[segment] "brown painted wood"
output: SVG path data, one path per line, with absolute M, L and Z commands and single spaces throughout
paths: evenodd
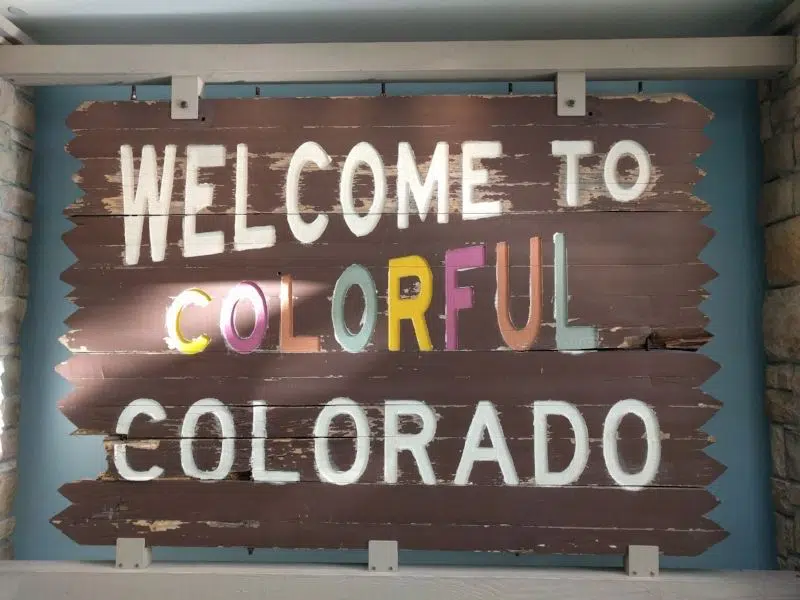
M 555 528 L 532 526 L 431 525 L 424 524 L 399 527 L 393 524 L 273 523 L 263 527 L 237 518 L 233 522 L 201 521 L 187 523 L 155 520 L 117 521 L 101 518 L 72 521 L 53 520 L 53 524 L 74 541 L 89 545 L 114 545 L 119 537 L 144 538 L 158 546 L 232 547 L 335 549 L 366 549 L 370 540 L 396 540 L 401 548 L 411 550 L 453 550 L 575 555 L 623 554 L 628 545 L 658 545 L 661 552 L 668 556 L 697 556 L 729 535 L 707 518 L 700 527 L 685 530 L 667 529 L 634 529 L 616 528 L 599 530 L 569 527 Z
M 494 524 L 496 518 L 489 508 L 494 503 L 502 504 L 502 525 L 644 528 L 670 524 L 679 530 L 703 526 L 703 515 L 717 506 L 718 502 L 711 494 L 702 490 L 674 488 L 651 488 L 625 493 L 611 487 L 583 487 L 572 489 L 529 486 L 507 486 L 499 489 L 487 486 L 408 486 L 404 491 L 406 502 L 397 502 L 397 491 L 388 485 L 331 486 L 320 483 L 273 485 L 241 481 L 223 481 L 213 484 L 200 482 L 163 480 L 143 483 L 87 481 L 63 485 L 59 491 L 75 505 L 66 512 L 73 518 L 96 518 L 116 506 L 116 517 L 126 519 L 145 519 L 280 522 L 382 523 L 387 516 L 382 507 L 392 506 L 391 523 L 398 525 L 417 523 L 440 524 Z M 596 513 L 570 511 L 568 505 L 577 501 L 607 508 Z M 643 510 L 648 506 L 659 506 L 659 511 Z M 688 505 L 694 506 L 693 512 L 684 511 Z M 162 502 L 165 497 L 172 498 L 174 502 Z M 224 498 L 237 498 L 235 504 Z M 327 502 L 316 501 L 324 495 Z
M 81 163 L 74 178 L 83 196 L 65 211 L 75 226 L 62 237 L 78 261 L 62 274 L 77 310 L 66 319 L 65 345 L 75 354 L 57 369 L 75 389 L 58 404 L 80 433 L 114 436 L 120 411 L 135 398 L 152 398 L 164 405 L 168 418 L 158 424 L 139 416 L 125 439 L 106 439 L 108 470 L 97 480 L 65 485 L 61 492 L 73 503 L 52 522 L 79 543 L 108 544 L 125 535 L 146 537 L 150 545 L 364 548 L 370 539 L 397 539 L 403 548 L 571 553 L 622 553 L 628 544 L 655 544 L 668 554 L 695 556 L 727 535 L 704 515 L 718 503 L 706 489 L 726 468 L 704 452 L 712 440 L 702 428 L 721 406 L 700 387 L 720 367 L 697 350 L 711 338 L 701 305 L 714 272 L 698 258 L 714 232 L 702 222 L 710 207 L 693 193 L 703 174 L 694 163 L 710 144 L 703 131 L 712 113 L 685 97 L 588 98 L 586 117 L 566 120 L 556 116 L 554 97 L 496 97 L 202 100 L 200 121 L 173 121 L 166 102 L 87 103 L 68 118 L 75 135 L 66 148 Z M 143 144 L 179 146 L 167 230 L 166 261 L 151 263 L 147 222 L 138 266 L 123 266 L 124 246 L 119 145 L 131 144 L 137 157 Z M 602 458 L 602 428 L 609 407 L 623 398 L 640 398 L 657 412 L 663 451 L 655 481 L 635 493 L 615 485 Z M 590 441 L 589 465 L 575 484 L 558 489 L 533 486 L 532 401 L 559 398 L 579 408 L 587 423 Z M 320 483 L 314 464 L 313 424 L 321 406 L 334 397 L 350 397 L 364 407 L 370 424 L 370 461 L 358 485 L 339 486 Z M 221 400 L 233 414 L 236 435 L 234 465 L 227 480 L 214 482 L 188 480 L 180 464 L 179 429 L 187 406 L 209 396 Z M 450 144 L 450 219 L 446 226 L 411 215 L 409 229 L 397 230 L 395 172 L 399 141 L 411 143 L 419 165 L 425 165 L 439 140 Z M 419 352 L 409 322 L 401 327 L 401 352 L 387 352 L 386 296 L 388 259 L 413 254 L 425 257 L 434 272 L 433 299 L 426 316 L 435 352 Z M 424 400 L 437 414 L 437 436 L 428 447 L 440 486 L 424 486 L 409 452 L 399 454 L 399 484 L 383 484 L 383 402 L 390 399 Z M 379 225 L 368 237 L 357 238 L 346 228 L 338 201 L 339 170 L 351 146 L 367 140 L 381 153 L 387 174 L 387 201 Z M 343 353 L 331 335 L 330 297 L 339 274 L 352 263 L 365 264 L 376 281 L 379 317 L 370 345 L 360 354 Z M 521 325 L 527 318 L 530 237 L 541 237 L 543 276 L 542 328 L 532 352 L 505 351 L 495 312 L 495 245 L 508 242 L 512 318 Z M 214 185 L 214 205 L 197 217 L 197 231 L 224 231 L 225 253 L 187 259 L 182 254 L 186 144 L 223 144 L 228 154 L 225 168 L 201 169 L 198 180 Z M 220 302 L 229 288 L 244 279 L 262 284 L 270 306 L 269 331 L 262 347 L 251 355 L 235 355 L 222 345 L 218 327 Z M 469 486 L 452 485 L 475 404 L 484 399 L 495 404 L 522 486 L 504 486 L 497 463 L 476 463 Z M 328 213 L 329 225 L 318 243 L 298 244 L 289 231 L 283 199 L 288 161 L 293 151 L 306 140 L 318 141 L 333 158 L 334 169 L 303 171 L 301 210 Z M 570 324 L 597 326 L 601 351 L 573 354 L 554 352 L 553 233 L 564 233 L 567 244 Z M 643 197 L 629 203 L 612 201 L 602 182 L 604 153 L 622 138 L 641 142 L 652 158 L 652 178 Z M 444 258 L 446 250 L 485 243 L 487 267 L 458 273 L 458 285 L 474 287 L 474 307 L 459 314 L 459 352 L 444 352 Z M 502 217 L 467 221 L 461 215 L 461 142 L 487 139 L 502 141 L 503 157 L 481 161 L 491 175 L 476 197 L 503 201 Z M 237 143 L 249 145 L 248 226 L 274 225 L 278 244 L 263 250 L 233 251 L 235 158 Z M 213 343 L 201 355 L 187 356 L 166 349 L 164 317 L 172 296 L 199 285 L 214 297 L 205 310 L 186 309 L 181 322 L 185 335 L 210 334 Z M 300 483 L 265 488 L 251 479 L 251 399 L 268 402 L 268 467 L 299 470 Z M 277 352 L 280 278 L 293 276 L 294 335 L 320 335 L 320 352 L 291 354 Z M 592 140 L 596 150 L 580 162 L 581 206 L 566 207 L 563 159 L 551 155 L 550 142 L 556 140 Z M 638 470 L 645 458 L 644 427 L 630 416 L 619 427 L 619 459 L 628 471 Z M 563 469 L 572 457 L 575 436 L 563 418 L 549 419 L 550 468 Z M 192 444 L 198 466 L 211 469 L 219 457 L 218 430 L 211 418 L 202 418 Z M 346 419 L 336 419 L 328 435 L 332 460 L 343 468 L 352 460 L 355 431 Z M 164 478 L 150 482 L 121 481 L 113 460 L 114 444 L 125 446 L 131 468 L 164 467 Z M 370 205 L 373 182 L 358 174 L 353 195 L 360 211 Z M 349 326 L 358 326 L 362 303 L 351 295 L 344 309 Z M 625 158 L 617 170 L 623 184 L 638 176 L 633 159 Z M 252 315 L 245 309 L 236 320 L 241 331 L 252 326 Z M 402 432 L 415 432 L 418 424 L 406 418 Z M 406 296 L 417 292 L 404 282 Z
M 192 356 L 176 355 L 169 357 L 147 354 L 77 354 L 57 366 L 57 371 L 68 380 L 141 379 L 180 377 L 310 378 L 326 379 L 356 375 L 360 380 L 367 377 L 428 375 L 441 382 L 453 378 L 480 378 L 487 374 L 499 380 L 509 374 L 528 373 L 531 379 L 561 380 L 581 376 L 578 382 L 590 391 L 593 380 L 637 377 L 674 378 L 694 387 L 701 385 L 720 368 L 713 360 L 701 354 L 687 352 L 631 350 L 569 354 L 546 351 L 522 352 L 495 351 L 431 352 L 403 352 L 375 354 L 373 361 L 358 355 L 339 353 L 317 353 L 300 356 L 281 354 L 261 355 L 255 354 L 235 356 L 235 360 L 221 360 L 211 352 Z
M 295 377 L 290 379 L 290 387 L 284 377 L 263 376 L 222 377 L 214 376 L 188 378 L 179 386 L 171 385 L 169 376 L 90 379 L 72 379 L 73 390 L 58 403 L 61 410 L 76 426 L 94 429 L 110 422 L 104 419 L 106 409 L 120 409 L 138 397 L 154 398 L 166 407 L 184 409 L 203 397 L 217 398 L 232 407 L 246 405 L 252 399 L 265 399 L 270 407 L 289 406 L 322 406 L 332 398 L 349 394 L 360 404 L 374 405 L 395 397 L 401 389 L 405 397 L 426 400 L 438 406 L 473 406 L 477 401 L 490 399 L 500 409 L 529 404 L 536 398 L 553 398 L 583 406 L 610 405 L 622 398 L 630 396 L 641 400 L 654 407 L 660 416 L 670 407 L 687 407 L 699 409 L 718 409 L 722 403 L 697 388 L 704 378 L 679 375 L 607 375 L 602 371 L 588 371 L 579 378 L 573 377 L 573 368 L 545 369 L 534 354 L 525 368 L 498 369 L 498 378 L 481 377 L 466 372 L 444 376 L 439 372 L 431 374 L 430 369 L 402 370 L 393 373 L 377 365 L 376 375 L 359 376 L 357 394 L 352 390 L 350 380 L 345 376 L 328 376 L 322 385 L 317 377 Z M 488 363 L 489 368 L 500 365 L 493 361 Z
M 698 431 L 717 411 L 719 407 L 704 405 L 705 394 L 690 390 L 667 401 L 650 404 L 648 396 L 636 398 L 657 409 L 661 430 L 672 437 L 706 439 L 706 435 Z M 492 401 L 496 394 L 489 393 L 482 396 L 466 394 L 439 392 L 426 402 L 438 416 L 437 435 L 443 437 L 460 437 L 466 434 L 477 402 L 483 400 Z M 267 403 L 268 437 L 300 438 L 313 437 L 313 427 L 321 406 L 334 397 L 326 390 L 328 398 L 316 405 L 274 406 L 270 398 L 262 399 Z M 114 434 L 118 417 L 123 406 L 107 406 L 96 402 L 83 406 L 73 401 L 62 407 L 62 412 L 85 434 Z M 532 435 L 531 405 L 537 398 L 528 390 L 502 398 L 503 405 L 497 408 L 505 435 L 511 438 L 528 437 Z M 181 426 L 187 406 L 164 406 L 167 419 L 153 423 L 145 418 L 138 419 L 126 435 L 127 439 L 180 437 Z M 603 422 L 610 407 L 622 398 L 598 398 L 594 395 L 586 398 L 576 398 L 569 402 L 581 411 L 592 437 L 601 437 Z M 230 411 L 236 426 L 236 437 L 251 437 L 253 409 L 247 398 L 236 398 L 226 394 L 214 397 L 207 388 L 202 395 L 192 398 L 196 402 L 206 397 L 221 400 Z M 364 399 L 363 388 L 353 398 L 365 412 L 370 422 L 373 435 L 383 436 L 384 403 L 378 398 Z M 201 421 L 194 437 L 216 437 L 220 435 L 218 422 L 210 417 Z M 645 432 L 640 423 L 633 417 L 624 421 L 620 430 L 622 437 L 639 438 Z M 351 421 L 343 417 L 332 426 L 330 435 L 349 437 L 358 435 Z M 565 420 L 553 418 L 550 436 L 572 438 L 572 433 Z M 401 431 L 411 433 L 419 431 L 420 423 L 410 418 Z M 403 385 L 404 397 L 417 397 L 412 391 Z M 398 383 L 394 382 L 394 391 L 386 400 L 397 394 Z M 148 396 L 158 401 L 160 395 L 156 393 Z
M 148 101 L 132 102 L 86 102 L 68 117 L 67 125 L 74 130 L 154 128 L 160 130 L 196 130 L 239 127 L 243 128 L 285 126 L 291 123 L 299 127 L 310 126 L 362 125 L 366 122 L 374 126 L 420 125 L 445 126 L 462 124 L 480 118 L 484 123 L 504 123 L 513 128 L 563 127 L 568 126 L 587 130 L 599 126 L 645 126 L 672 131 L 684 129 L 701 131 L 713 116 L 711 112 L 687 96 L 677 94 L 622 97 L 587 96 L 587 115 L 572 118 L 567 123 L 556 114 L 556 99 L 553 95 L 475 96 L 401 96 L 334 98 L 290 98 L 202 99 L 202 119 L 176 123 L 171 117 L 169 103 Z
M 614 488 L 565 488 L 457 486 L 405 486 L 405 502 L 397 503 L 394 488 L 383 485 L 327 486 L 318 484 L 272 485 L 266 495 L 262 485 L 239 481 L 206 483 L 164 480 L 134 485 L 127 482 L 81 482 L 64 486 L 60 491 L 74 504 L 55 517 L 52 523 L 80 543 L 111 543 L 115 536 L 137 534 L 161 545 L 225 545 L 362 548 L 379 533 L 396 540 L 405 548 L 495 550 L 572 553 L 618 553 L 627 544 L 658 540 L 665 554 L 694 555 L 727 536 L 717 525 L 702 516 L 717 503 L 709 493 L 699 489 L 651 488 L 628 494 Z M 575 511 L 570 507 L 584 505 L 606 507 L 600 511 Z M 496 505 L 502 512 L 501 521 L 487 519 Z M 391 505 L 391 525 L 386 524 L 385 501 Z M 439 540 L 431 533 L 444 534 Z

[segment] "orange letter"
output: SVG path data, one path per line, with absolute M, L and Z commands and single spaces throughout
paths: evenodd
M 530 349 L 537 338 L 540 326 L 542 297 L 541 243 L 538 237 L 530 238 L 529 313 L 528 320 L 524 328 L 520 330 L 516 329 L 511 320 L 509 309 L 509 254 L 507 242 L 499 242 L 496 247 L 497 312 L 498 325 L 504 341 L 511 349 L 521 351 Z
M 432 297 L 432 272 L 426 260 L 419 256 L 406 256 L 389 260 L 388 281 L 388 346 L 390 351 L 398 351 L 400 347 L 400 320 L 411 319 L 418 345 L 421 350 L 428 351 L 432 350 L 432 345 L 424 314 L 429 307 Z M 419 293 L 412 298 L 400 298 L 400 280 L 406 277 L 415 277 L 420 281 Z
M 281 352 L 292 353 L 319 352 L 320 346 L 319 338 L 315 336 L 294 336 L 293 329 L 293 312 L 292 279 L 291 275 L 282 275 L 281 280 L 280 298 L 281 304 L 281 308 L 279 334 L 279 346 Z

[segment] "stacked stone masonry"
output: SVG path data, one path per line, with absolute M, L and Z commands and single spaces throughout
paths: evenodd
M 14 558 L 11 537 L 14 527 L 12 507 L 17 480 L 17 440 L 19 417 L 20 352 L 19 347 L 20 328 L 25 311 L 28 293 L 27 252 L 34 206 L 33 196 L 30 192 L 33 148 L 34 120 L 34 109 L 29 90 L 20 89 L 0 79 L 0 559 Z
M 770 440 L 772 460 L 772 491 L 775 516 L 776 546 L 780 568 L 800 570 L 800 61 L 790 72 L 776 79 L 760 81 L 759 96 L 761 107 L 761 135 L 764 159 L 764 183 L 759 212 L 764 231 L 767 288 L 763 311 L 764 340 L 767 359 L 765 401 L 765 408 L 770 424 Z

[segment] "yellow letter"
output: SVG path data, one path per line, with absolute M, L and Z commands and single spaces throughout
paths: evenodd
M 426 260 L 419 256 L 406 256 L 389 260 L 388 281 L 388 346 L 390 351 L 398 351 L 400 347 L 400 320 L 411 319 L 418 345 L 421 350 L 428 351 L 433 350 L 428 329 L 424 314 L 429 307 L 432 297 L 432 272 Z M 400 280 L 406 277 L 416 277 L 420 282 L 418 294 L 412 298 L 400 298 Z
M 196 354 L 204 351 L 210 342 L 210 338 L 204 334 L 189 340 L 183 336 L 180 327 L 180 319 L 183 309 L 187 306 L 193 305 L 203 307 L 209 304 L 211 300 L 210 296 L 202 290 L 196 288 L 192 288 L 183 291 L 175 298 L 167 311 L 166 320 L 166 325 L 168 336 L 166 340 L 169 347 L 185 354 Z

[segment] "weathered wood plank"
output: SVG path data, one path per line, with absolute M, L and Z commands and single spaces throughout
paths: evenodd
M 553 95 L 473 96 L 401 96 L 334 98 L 267 98 L 203 100 L 203 119 L 178 123 L 171 118 L 169 102 L 86 102 L 68 117 L 67 125 L 74 130 L 150 128 L 160 130 L 197 130 L 239 127 L 250 129 L 255 125 L 263 127 L 283 126 L 291 122 L 299 127 L 313 126 L 320 127 L 348 124 L 359 125 L 366 121 L 374 126 L 421 125 L 444 126 L 461 124 L 472 121 L 478 115 L 489 124 L 502 123 L 510 127 L 567 127 L 583 130 L 594 127 L 643 125 L 662 128 L 671 132 L 679 129 L 702 130 L 712 118 L 712 112 L 684 94 L 617 97 L 587 95 L 587 115 L 571 118 L 568 124 L 556 114 L 556 99 Z
M 698 391 L 689 390 L 668 400 L 650 404 L 648 396 L 636 398 L 657 410 L 661 432 L 673 438 L 708 439 L 707 435 L 698 431 L 717 411 L 719 407 L 704 405 L 705 395 Z M 477 402 L 483 400 L 493 401 L 495 394 L 478 397 L 442 390 L 427 404 L 437 417 L 437 435 L 444 437 L 462 437 L 466 434 Z M 311 438 L 315 422 L 323 402 L 317 405 L 274 406 L 270 400 L 262 399 L 267 405 L 268 437 Z M 82 405 L 76 402 L 73 395 L 71 403 L 62 403 L 62 411 L 83 434 L 113 434 L 122 408 L 139 396 L 131 397 L 122 405 L 104 405 L 105 399 Z M 497 410 L 505 435 L 510 438 L 532 437 L 532 405 L 538 398 L 527 389 L 510 396 L 503 396 Z M 187 407 L 166 405 L 160 402 L 165 407 L 166 419 L 153 423 L 144 417 L 135 421 L 126 435 L 126 439 L 181 437 L 181 426 Z M 203 398 L 213 398 L 223 402 L 231 414 L 235 427 L 235 437 L 250 437 L 252 433 L 253 408 L 249 398 L 237 398 L 229 395 L 213 396 L 207 390 L 203 395 L 192 398 L 191 404 L 202 404 Z M 585 420 L 591 437 L 601 437 L 603 422 L 610 407 L 623 398 L 617 397 L 604 402 L 594 396 L 569 402 L 578 409 Z M 392 400 L 396 406 L 411 406 L 391 397 L 365 399 L 363 389 L 359 385 L 358 394 L 350 394 L 367 416 L 373 436 L 384 436 L 384 400 Z M 334 421 L 330 429 L 330 436 L 353 437 L 359 435 L 350 419 L 343 417 Z M 195 433 L 189 437 L 217 437 L 221 435 L 218 422 L 212 417 L 201 420 Z M 623 421 L 620 430 L 621 437 L 636 439 L 642 438 L 644 431 L 640 421 L 632 417 Z M 566 420 L 552 417 L 549 436 L 571 439 L 574 435 Z M 401 418 L 401 434 L 418 432 L 422 422 L 417 418 Z M 413 390 L 403 386 L 404 397 L 414 398 Z M 334 397 L 326 390 L 327 402 Z M 147 396 L 158 401 L 160 394 Z
M 75 505 L 64 512 L 71 518 L 105 518 L 176 520 L 254 521 L 266 524 L 285 521 L 375 524 L 390 521 L 394 524 L 490 524 L 588 527 L 648 528 L 663 524 L 680 530 L 703 526 L 705 515 L 719 504 L 713 495 L 703 490 L 679 488 L 646 488 L 634 492 L 612 487 L 580 487 L 569 489 L 557 487 L 509 486 L 498 488 L 487 486 L 407 486 L 405 501 L 397 502 L 397 491 L 392 486 L 372 484 L 336 486 L 320 483 L 270 485 L 244 481 L 222 481 L 212 484 L 200 482 L 159 480 L 148 482 L 118 482 L 88 481 L 66 484 L 59 491 Z M 570 505 L 577 501 L 607 507 L 601 514 L 571 510 Z M 316 501 L 324 495 L 327 502 Z M 173 502 L 162 502 L 168 496 Z M 687 513 L 686 505 L 694 509 Z
M 386 267 L 390 258 L 414 254 L 422 256 L 432 265 L 442 265 L 446 250 L 476 244 L 485 244 L 487 265 L 494 265 L 496 244 L 508 241 L 510 253 L 509 264 L 528 267 L 529 263 L 529 238 L 536 236 L 541 238 L 541 260 L 543 265 L 553 265 L 554 252 L 552 240 L 555 233 L 563 233 L 568 253 L 568 265 L 674 265 L 698 262 L 697 256 L 713 237 L 713 230 L 702 223 L 703 214 L 669 212 L 623 213 L 582 212 L 573 214 L 514 215 L 502 218 L 461 221 L 456 226 L 439 224 L 431 217 L 424 222 L 414 222 L 406 230 L 398 230 L 393 215 L 384 215 L 371 235 L 381 243 L 368 244 L 351 234 L 341 215 L 331 215 L 326 230 L 316 244 L 301 244 L 294 239 L 283 216 L 257 215 L 248 218 L 248 226 L 274 225 L 277 242 L 274 247 L 255 250 L 232 251 L 235 215 L 197 215 L 197 231 L 223 231 L 227 245 L 225 253 L 184 259 L 181 244 L 183 219 L 175 214 L 168 218 L 166 255 L 164 261 L 153 264 L 150 257 L 150 246 L 146 225 L 143 235 L 139 266 L 153 266 L 157 268 L 183 268 L 196 264 L 211 268 L 237 268 L 247 263 L 251 266 L 257 265 L 259 259 L 284 261 L 288 273 L 291 266 L 345 267 L 352 263 Z M 74 217 L 77 226 L 63 235 L 64 240 L 80 261 L 78 268 L 89 268 L 104 265 L 108 268 L 123 268 L 124 236 L 123 217 Z
M 260 354 L 240 355 L 234 360 L 221 360 L 213 353 L 190 356 L 178 355 L 166 359 L 161 355 L 91 354 L 77 354 L 57 366 L 57 371 L 68 380 L 134 379 L 173 378 L 177 379 L 198 377 L 299 378 L 327 379 L 331 377 L 403 376 L 425 373 L 442 381 L 456 377 L 471 378 L 489 374 L 498 381 L 510 373 L 529 373 L 532 379 L 555 377 L 562 380 L 574 376 L 590 391 L 593 380 L 635 376 L 663 378 L 676 378 L 694 387 L 701 385 L 720 368 L 713 360 L 701 354 L 687 352 L 630 350 L 609 352 L 561 353 L 547 351 L 535 352 L 403 352 L 363 355 L 339 353 L 304 354 L 300 362 L 296 354 Z
M 638 295 L 679 296 L 696 293 L 706 294 L 705 285 L 718 274 L 705 263 L 697 262 L 667 265 L 579 265 L 569 263 L 570 290 L 574 292 L 575 286 L 586 286 L 607 295 L 633 296 Z M 61 280 L 74 288 L 65 296 L 72 301 L 85 297 L 153 295 L 155 287 L 160 295 L 163 290 L 185 289 L 201 282 L 210 287 L 222 285 L 218 271 L 201 264 L 188 265 L 178 270 L 158 269 L 158 263 L 132 268 L 83 267 L 79 262 L 62 271 Z M 290 272 L 285 262 L 265 255 L 254 256 L 236 269 L 236 273 L 242 280 L 255 281 L 264 286 L 265 294 L 274 295 L 279 278 L 278 273 L 291 272 L 294 279 L 293 294 L 297 298 L 306 292 L 306 281 L 332 286 L 342 273 L 343 266 L 331 264 L 292 264 Z M 509 267 L 509 284 L 513 295 L 523 295 L 528 292 L 529 266 L 517 264 Z M 541 269 L 544 290 L 553 286 L 553 265 L 544 264 Z M 443 265 L 432 265 L 431 269 L 434 276 L 434 285 L 442 275 Z M 374 267 L 374 276 L 384 280 L 383 265 Z M 470 277 L 470 271 L 465 271 L 462 277 Z
M 458 486 L 407 486 L 408 501 L 399 502 L 391 486 L 372 485 L 339 487 L 320 485 L 317 494 L 310 493 L 315 484 L 268 486 L 238 481 L 209 484 L 165 480 L 134 485 L 124 482 L 81 482 L 64 486 L 61 491 L 75 504 L 55 517 L 52 523 L 81 543 L 107 544 L 123 535 L 144 536 L 155 545 L 246 545 L 253 547 L 364 547 L 369 539 L 397 539 L 402 548 L 497 550 L 567 553 L 597 552 L 606 543 L 604 553 L 620 553 L 625 545 L 657 540 L 665 554 L 693 555 L 728 535 L 702 515 L 717 503 L 707 491 L 684 488 L 648 488 L 633 493 L 614 488 L 566 488 Z M 583 512 L 571 509 L 578 502 L 594 506 L 607 506 L 608 510 Z M 427 536 L 434 533 L 444 534 L 440 540 Z M 314 501 L 324 493 L 327 502 Z
M 670 414 L 661 412 L 671 407 L 687 407 L 703 410 L 719 409 L 721 402 L 698 389 L 704 378 L 679 375 L 652 375 L 648 372 L 606 376 L 601 372 L 584 372 L 580 378 L 574 376 L 573 369 L 547 370 L 535 359 L 530 359 L 524 369 L 516 362 L 517 369 L 498 369 L 498 378 L 484 377 L 482 371 L 445 376 L 435 367 L 414 372 L 400 371 L 393 373 L 378 364 L 374 375 L 370 372 L 359 374 L 357 390 L 353 386 L 345 368 L 340 375 L 329 375 L 322 381 L 316 376 L 290 378 L 290 386 L 283 377 L 249 375 L 238 377 L 203 376 L 183 379 L 178 386 L 170 376 L 90 379 L 73 379 L 73 390 L 59 402 L 59 407 L 76 426 L 91 429 L 96 427 L 105 410 L 120 409 L 139 397 L 157 399 L 168 411 L 185 409 L 199 399 L 207 397 L 218 398 L 233 409 L 255 399 L 264 399 L 270 407 L 289 406 L 321 406 L 338 396 L 349 396 L 361 404 L 370 405 L 396 398 L 401 390 L 404 397 L 430 401 L 438 406 L 474 406 L 479 400 L 491 400 L 498 409 L 511 409 L 529 404 L 536 398 L 551 398 L 582 406 L 607 406 L 625 397 L 637 398 L 654 407 L 663 421 Z M 496 362 L 488 362 L 487 368 L 499 367 Z
M 657 545 L 666 556 L 697 556 L 729 535 L 708 519 L 701 526 L 686 530 L 666 529 L 588 529 L 568 527 L 552 528 L 532 526 L 438 525 L 406 525 L 401 527 L 391 524 L 271 523 L 264 528 L 236 519 L 230 522 L 202 521 L 188 523 L 153 520 L 111 521 L 102 518 L 71 521 L 53 520 L 53 524 L 74 541 L 89 545 L 114 545 L 119 537 L 142 537 L 157 546 L 347 549 L 364 550 L 371 539 L 397 539 L 400 548 L 412 550 L 454 550 L 576 555 L 623 554 L 628 545 Z

